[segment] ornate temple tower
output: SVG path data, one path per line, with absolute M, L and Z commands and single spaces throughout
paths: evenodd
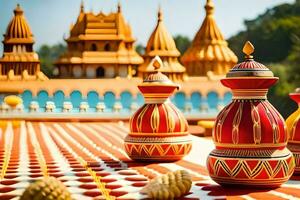
M 40 62 L 37 54 L 33 50 L 34 38 L 29 26 L 23 14 L 23 10 L 21 8 L 19 4 L 18 4 L 14 11 L 14 16 L 10 22 L 4 35 L 3 46 L 4 44 L 4 49 L 2 58 L 0 60 L 0 80 L 22 80 L 20 79 L 29 80 L 37 79 L 44 80 L 48 78 L 40 71 Z
M 178 57 L 180 56 L 180 52 L 177 49 L 174 41 L 171 35 L 167 30 L 163 22 L 163 14 L 160 8 L 158 12 L 158 17 L 157 24 L 148 41 L 145 52 L 144 58 L 145 62 L 138 68 L 139 77 L 140 75 L 144 80 L 147 76 L 155 71 L 151 63 L 151 61 L 154 57 L 158 55 L 162 59 L 163 63 L 161 70 L 167 76 L 174 81 L 179 81 L 183 80 L 183 75 L 186 70 L 178 61 Z
M 197 33 L 191 45 L 182 57 L 181 60 L 186 67 L 188 75 L 193 76 L 206 76 L 207 72 L 211 71 L 217 75 L 224 75 L 228 72 L 232 65 L 236 64 L 238 60 L 236 56 L 229 48 L 224 38 L 215 21 L 214 16 L 214 6 L 212 0 L 207 0 L 205 7 L 206 12 L 206 16 L 202 24 L 200 29 Z
M 129 24 L 125 22 L 120 5 L 118 5 L 117 12 L 106 15 L 101 12 L 96 15 L 91 12 L 88 13 L 84 12 L 84 7 L 82 3 L 76 24 L 71 26 L 70 31 L 70 36 L 66 40 L 68 47 L 67 53 L 66 53 L 55 63 L 58 68 L 60 77 L 85 78 L 101 78 L 128 77 L 134 76 L 134 70 L 139 64 L 143 63 L 142 57 L 138 55 L 133 46 L 134 41 Z

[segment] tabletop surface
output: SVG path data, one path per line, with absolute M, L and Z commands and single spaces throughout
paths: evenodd
M 193 148 L 189 155 L 182 160 L 170 163 L 149 163 L 132 161 L 124 151 L 123 140 L 129 131 L 127 125 L 121 122 L 117 123 L 55 122 L 36 122 L 24 121 L 14 122 L 10 121 L 1 124 L 0 135 L 0 200 L 18 199 L 29 183 L 44 176 L 54 176 L 63 182 L 68 188 L 74 199 L 118 199 L 122 200 L 145 199 L 146 197 L 138 192 L 150 179 L 168 172 L 183 169 L 191 173 L 194 182 L 189 194 L 182 198 L 186 200 L 199 199 L 270 199 L 274 200 L 281 199 L 300 199 L 300 183 L 295 177 L 281 187 L 273 190 L 257 190 L 242 188 L 222 188 L 210 179 L 206 170 L 205 164 L 208 153 L 215 147 L 210 138 L 204 138 L 193 136 Z

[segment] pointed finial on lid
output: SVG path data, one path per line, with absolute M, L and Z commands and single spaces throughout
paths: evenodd
M 250 41 L 247 41 L 244 46 L 243 49 L 244 54 L 246 54 L 245 57 L 245 61 L 239 63 L 232 68 L 226 75 L 227 79 L 229 77 L 246 77 L 250 78 L 255 77 L 262 77 L 260 78 L 266 77 L 270 77 L 274 78 L 274 75 L 270 69 L 269 69 L 264 65 L 255 61 L 252 55 L 251 55 L 254 51 L 254 47 L 251 43 Z
M 121 4 L 119 0 L 117 7 L 118 14 L 119 13 L 121 12 Z
M 251 55 L 254 51 L 254 47 L 250 41 L 247 41 L 244 46 L 243 49 L 243 53 L 247 54 L 245 56 L 246 59 L 251 59 L 254 57 Z
M 157 86 L 161 84 L 166 85 L 173 86 L 178 89 L 178 85 L 173 83 L 166 75 L 161 72 L 162 70 L 163 72 L 162 66 L 163 68 L 163 63 L 160 57 L 159 56 L 155 56 L 151 61 L 148 67 L 151 68 L 151 71 L 148 75 L 144 80 L 142 84 L 138 86 L 147 86 L 152 87 L 151 85 L 154 84 Z M 149 83 L 151 83 L 151 84 L 150 86 Z M 153 69 L 154 67 L 154 71 Z
M 159 56 L 155 56 L 153 60 L 152 66 L 153 66 L 156 71 L 157 71 L 161 68 L 162 64 L 162 61 Z
M 81 0 L 80 11 L 80 13 L 84 13 L 84 4 L 83 0 Z
M 158 21 L 162 21 L 163 19 L 163 15 L 162 10 L 160 5 L 159 4 L 158 15 Z

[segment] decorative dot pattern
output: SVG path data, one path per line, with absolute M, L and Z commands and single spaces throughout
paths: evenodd
M 208 176 L 206 169 L 202 166 L 190 162 L 185 160 L 169 163 L 143 163 L 130 160 L 123 148 L 123 140 L 128 132 L 128 128 L 122 124 L 114 123 L 78 123 L 72 122 L 68 123 L 62 122 L 21 122 L 19 127 L 13 127 L 12 122 L 8 122 L 5 128 L 3 126 L 0 138 L 0 200 L 16 200 L 20 197 L 29 183 L 47 176 L 54 176 L 59 180 L 67 187 L 71 194 L 73 199 L 83 200 L 96 199 L 112 199 L 123 200 L 146 199 L 147 197 L 139 192 L 151 179 L 171 171 L 180 170 L 184 169 L 191 174 L 193 182 L 190 192 L 182 199 L 186 200 L 203 199 L 223 199 L 227 197 L 235 197 L 238 199 L 258 199 L 264 197 L 264 199 L 283 199 L 300 198 L 300 187 L 287 185 L 275 190 L 263 191 L 253 191 L 246 189 L 228 189 L 217 186 Z M 194 158 L 197 159 L 206 159 L 204 158 Z

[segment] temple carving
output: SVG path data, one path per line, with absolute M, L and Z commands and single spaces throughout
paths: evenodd
M 137 66 L 143 63 L 143 58 L 136 52 L 133 44 L 135 40 L 132 35 L 131 28 L 128 23 L 125 22 L 120 5 L 118 3 L 117 12 L 113 12 L 107 15 L 101 12 L 98 15 L 91 12 L 85 12 L 83 4 L 81 4 L 80 12 L 76 22 L 70 29 L 70 36 L 66 39 L 67 45 L 67 52 L 55 63 L 58 68 L 60 78 L 103 78 L 130 77 L 136 74 Z
M 37 54 L 32 49 L 33 37 L 20 6 L 16 7 L 14 19 L 9 24 L 4 40 L 4 57 L 1 62 L 0 91 L 0 112 L 8 108 L 3 99 L 8 94 L 20 95 L 23 101 L 21 107 L 24 112 L 35 114 L 43 113 L 46 117 L 49 112 L 60 114 L 78 112 L 84 112 L 90 116 L 102 118 L 108 117 L 127 119 L 138 108 L 144 104 L 144 99 L 137 87 L 145 78 L 158 71 L 154 69 L 152 59 L 156 56 L 160 57 L 162 61 L 159 70 L 162 73 L 172 81 L 180 84 L 180 88 L 170 99 L 188 119 L 198 119 L 214 117 L 220 109 L 230 101 L 232 95 L 227 88 L 221 86 L 218 76 L 211 74 L 201 76 L 187 77 L 185 66 L 179 62 L 180 53 L 171 34 L 167 29 L 161 8 L 157 13 L 157 22 L 149 37 L 143 58 L 136 52 L 133 44 L 135 40 L 132 35 L 130 26 L 125 22 L 120 4 L 115 11 L 109 14 L 86 12 L 82 3 L 76 23 L 71 26 L 69 36 L 65 38 L 67 45 L 67 51 L 54 63 L 59 71 L 58 78 L 49 79 L 41 72 Z

